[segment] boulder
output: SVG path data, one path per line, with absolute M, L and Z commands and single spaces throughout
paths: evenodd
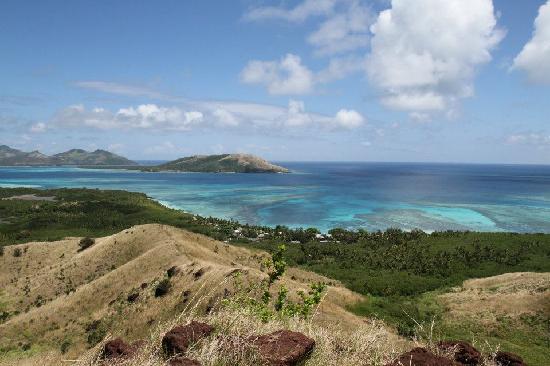
M 387 366 L 459 366 L 461 365 L 451 360 L 444 357 L 438 356 L 427 350 L 427 349 L 418 347 L 413 349 L 412 350 L 401 355 L 391 363 L 387 364 Z
M 168 366 L 201 366 L 201 364 L 199 361 L 191 359 L 184 357 L 175 357 L 177 358 L 170 359 L 168 362 Z
M 454 360 L 458 362 L 463 365 L 474 366 L 480 364 L 481 360 L 481 353 L 470 344 L 466 342 L 462 341 L 443 341 L 438 344 L 439 349 L 445 352 L 450 352 L 453 354 Z
M 249 342 L 257 351 L 262 360 L 271 366 L 294 366 L 306 359 L 312 351 L 315 345 L 315 341 L 301 333 L 285 330 L 281 330 L 255 338 L 253 337 L 249 338 Z
M 131 357 L 135 354 L 136 349 L 134 346 L 130 345 L 125 342 L 120 338 L 116 338 L 107 342 L 104 346 L 103 353 L 102 355 L 104 359 L 108 360 L 128 358 Z
M 524 366 L 526 365 L 521 357 L 513 353 L 501 351 L 500 351 L 496 353 L 495 360 L 498 366 Z
M 184 326 L 177 326 L 165 334 L 162 340 L 162 347 L 165 355 L 170 356 L 180 354 L 184 354 L 189 346 L 203 338 L 211 334 L 214 328 L 208 324 L 194 321 Z

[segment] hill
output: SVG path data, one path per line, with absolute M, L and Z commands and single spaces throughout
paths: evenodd
M 51 351 L 54 359 L 78 357 L 109 333 L 132 340 L 148 339 L 150 332 L 170 321 L 187 309 L 197 308 L 196 316 L 219 304 L 221 299 L 237 291 L 231 274 L 242 273 L 246 281 L 257 282 L 266 276 L 261 269 L 267 253 L 236 247 L 176 228 L 157 224 L 135 226 L 116 234 L 96 239 L 95 244 L 84 250 L 79 249 L 79 237 L 53 242 L 35 242 L 8 247 L 0 260 L 0 285 L 4 310 L 11 314 L 0 326 L 0 348 L 4 353 L 4 360 L 31 359 L 36 352 L 42 356 Z M 315 318 L 315 324 L 331 324 L 333 330 L 339 329 L 351 332 L 360 328 L 371 332 L 376 331 L 375 344 L 389 356 L 393 355 L 390 344 L 396 349 L 406 344 L 379 323 L 364 323 L 360 318 L 346 311 L 345 306 L 358 301 L 360 296 L 344 288 L 336 281 L 327 279 L 313 273 L 290 268 L 282 281 L 291 293 L 300 289 L 306 289 L 311 282 L 322 281 L 331 284 Z M 154 293 L 159 283 L 168 277 L 171 283 L 167 295 L 158 297 Z
M 259 157 L 247 154 L 223 154 L 219 155 L 199 155 L 181 158 L 161 165 L 147 168 L 147 170 L 160 171 L 202 172 L 229 173 L 289 173 L 288 169 L 272 164 Z
M 80 149 L 74 149 L 61 153 L 50 156 L 43 154 L 38 151 L 29 152 L 25 152 L 2 145 L 0 148 L 0 166 L 40 166 L 63 165 L 79 165 L 102 166 L 133 166 L 138 164 L 116 154 L 103 150 L 97 150 L 90 152 Z
M 103 150 L 98 149 L 92 152 L 88 152 L 81 149 L 73 149 L 66 152 L 53 155 L 53 161 L 59 165 L 89 165 L 112 166 L 131 166 L 138 164 L 116 154 Z
M 28 165 L 50 165 L 52 162 L 52 158 L 37 151 L 29 152 L 25 152 L 2 145 L 0 148 L 0 166 Z

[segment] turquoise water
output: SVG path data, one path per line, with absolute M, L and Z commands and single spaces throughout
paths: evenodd
M 214 174 L 192 173 L 146 173 L 133 171 L 84 169 L 69 167 L 34 168 L 30 167 L 0 167 L 0 187 L 36 187 L 40 188 L 79 187 L 110 189 L 121 189 L 145 193 L 167 206 L 206 216 L 229 218 L 253 224 L 317 227 L 324 231 L 334 227 L 359 228 L 374 230 L 396 227 L 408 230 L 417 228 L 428 231 L 441 230 L 512 231 L 523 232 L 550 232 L 550 166 L 384 163 L 281 163 L 293 170 L 293 174 Z

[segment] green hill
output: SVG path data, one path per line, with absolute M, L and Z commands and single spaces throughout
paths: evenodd
M 222 154 L 220 155 L 199 155 L 181 158 L 155 167 L 148 167 L 147 170 L 152 171 L 171 171 L 194 172 L 255 173 L 289 173 L 288 169 L 270 163 L 259 157 L 247 154 Z

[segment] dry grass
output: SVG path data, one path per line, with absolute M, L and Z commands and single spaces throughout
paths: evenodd
M 250 366 L 262 364 L 256 354 L 250 350 L 245 341 L 246 338 L 260 335 L 283 329 L 288 329 L 304 333 L 316 341 L 315 350 L 304 365 L 382 365 L 391 360 L 401 349 L 395 349 L 395 337 L 378 321 L 363 321 L 352 331 L 335 326 L 327 327 L 312 321 L 306 321 L 298 319 L 274 320 L 265 323 L 246 309 L 225 308 L 207 316 L 190 313 L 179 317 L 156 328 L 152 333 L 144 346 L 136 357 L 120 364 L 136 366 L 141 365 L 159 366 L 165 364 L 160 347 L 162 336 L 175 325 L 186 324 L 192 320 L 207 322 L 215 327 L 215 334 L 200 342 L 188 350 L 187 357 L 199 360 L 205 366 L 237 365 Z M 87 353 L 75 364 L 81 366 L 101 365 L 100 356 L 103 343 Z
M 158 326 L 180 315 L 184 309 L 195 308 L 194 315 L 200 317 L 206 307 L 220 299 L 225 293 L 234 291 L 231 273 L 239 269 L 249 281 L 258 281 L 266 276 L 260 269 L 260 264 L 266 253 L 231 246 L 200 235 L 167 226 L 153 224 L 137 226 L 114 235 L 97 239 L 92 247 L 79 252 L 78 242 L 80 238 L 70 238 L 57 242 L 29 243 L 10 247 L 0 259 L 0 288 L 11 312 L 18 309 L 19 313 L 0 325 L 0 348 L 20 350 L 22 344 L 30 344 L 33 348 L 28 352 L 15 352 L 0 360 L 0 364 L 32 364 L 33 354 L 53 352 L 49 357 L 59 364 L 60 359 L 78 359 L 88 348 L 86 326 L 95 320 L 101 320 L 113 334 L 131 341 L 150 337 L 151 329 L 166 329 Z M 336 325 L 352 332 L 366 327 L 363 319 L 345 311 L 346 306 L 359 300 L 361 296 L 346 289 L 337 282 L 303 270 L 290 269 L 281 281 L 292 293 L 299 289 L 307 289 L 310 282 L 323 281 L 331 284 L 312 326 L 323 338 L 323 327 L 331 334 Z M 171 279 L 172 288 L 166 296 L 158 298 L 154 296 L 154 287 L 166 274 L 166 270 L 175 265 L 180 272 Z M 388 330 L 384 330 L 390 346 L 399 349 L 405 342 Z M 60 345 L 68 339 L 71 343 L 66 354 L 61 356 Z M 128 294 L 139 291 L 139 298 L 133 304 L 127 301 Z M 249 324 L 242 329 L 267 329 L 265 324 Z M 23 255 L 15 258 L 10 252 L 21 247 Z M 215 315 L 216 322 L 223 322 L 223 316 Z M 199 270 L 204 273 L 199 278 L 195 275 Z M 190 292 L 190 296 L 183 298 L 183 292 Z M 146 289 L 140 289 L 143 283 L 147 284 Z M 349 342 L 350 336 L 341 336 Z M 377 324 L 381 332 L 384 325 Z M 243 318 L 242 325 L 250 320 Z M 41 363 L 48 364 L 45 358 Z
M 499 316 L 504 315 L 514 317 L 518 317 L 524 314 L 546 313 L 550 316 L 550 273 L 510 273 L 492 277 L 465 281 L 463 286 L 439 297 L 449 310 L 448 315 L 453 318 L 460 319 L 466 318 L 486 323 L 496 323 Z

